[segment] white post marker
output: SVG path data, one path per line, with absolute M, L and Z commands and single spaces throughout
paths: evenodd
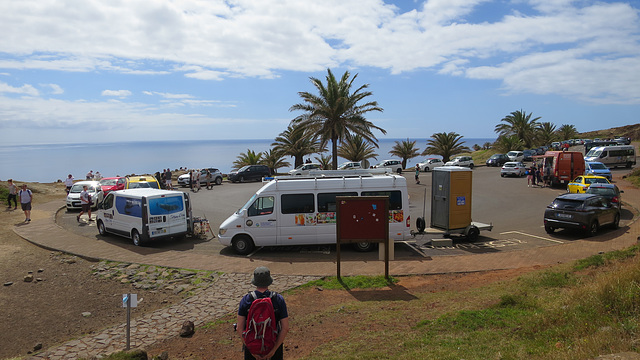
M 137 307 L 137 294 L 123 294 L 122 300 L 123 306 L 127 309 L 126 314 L 126 350 L 130 350 L 130 311 L 131 307 Z

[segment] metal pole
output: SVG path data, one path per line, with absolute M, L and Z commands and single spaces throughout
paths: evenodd
M 131 294 L 127 293 L 127 306 L 126 326 L 126 350 L 130 350 L 130 320 L 131 298 Z

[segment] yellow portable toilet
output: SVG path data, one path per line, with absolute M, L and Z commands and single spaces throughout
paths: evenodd
M 471 226 L 472 220 L 472 170 L 467 168 L 453 167 L 438 167 L 433 169 L 432 177 L 431 227 L 447 231 L 454 230 L 467 229 Z

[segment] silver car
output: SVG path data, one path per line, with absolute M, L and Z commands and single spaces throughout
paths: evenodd
M 507 162 L 502 166 L 501 171 L 501 177 L 510 176 L 514 176 L 519 177 L 524 176 L 527 170 L 525 165 L 521 162 Z
M 91 204 L 93 209 L 97 208 L 98 204 L 102 202 L 104 195 L 102 188 L 99 181 L 81 181 L 74 183 L 66 199 L 66 206 L 67 210 L 76 209 L 81 209 L 81 205 L 80 194 L 82 192 L 85 185 L 89 188 L 87 190 L 91 198 Z
M 421 172 L 422 171 L 427 172 L 433 170 L 433 168 L 437 167 L 444 166 L 444 164 L 442 160 L 437 158 L 428 158 L 430 159 L 425 159 L 424 161 L 417 164 Z

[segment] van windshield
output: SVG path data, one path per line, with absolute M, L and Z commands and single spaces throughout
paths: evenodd
M 587 153 L 586 157 L 600 157 L 603 151 L 602 149 L 592 149 Z
M 239 214 L 247 208 L 252 205 L 252 204 L 255 200 L 257 196 L 257 194 L 254 194 L 241 208 L 236 211 L 236 214 Z
M 176 196 L 153 198 L 149 199 L 149 211 L 151 215 L 166 215 L 183 211 L 184 209 L 184 203 L 181 195 Z

